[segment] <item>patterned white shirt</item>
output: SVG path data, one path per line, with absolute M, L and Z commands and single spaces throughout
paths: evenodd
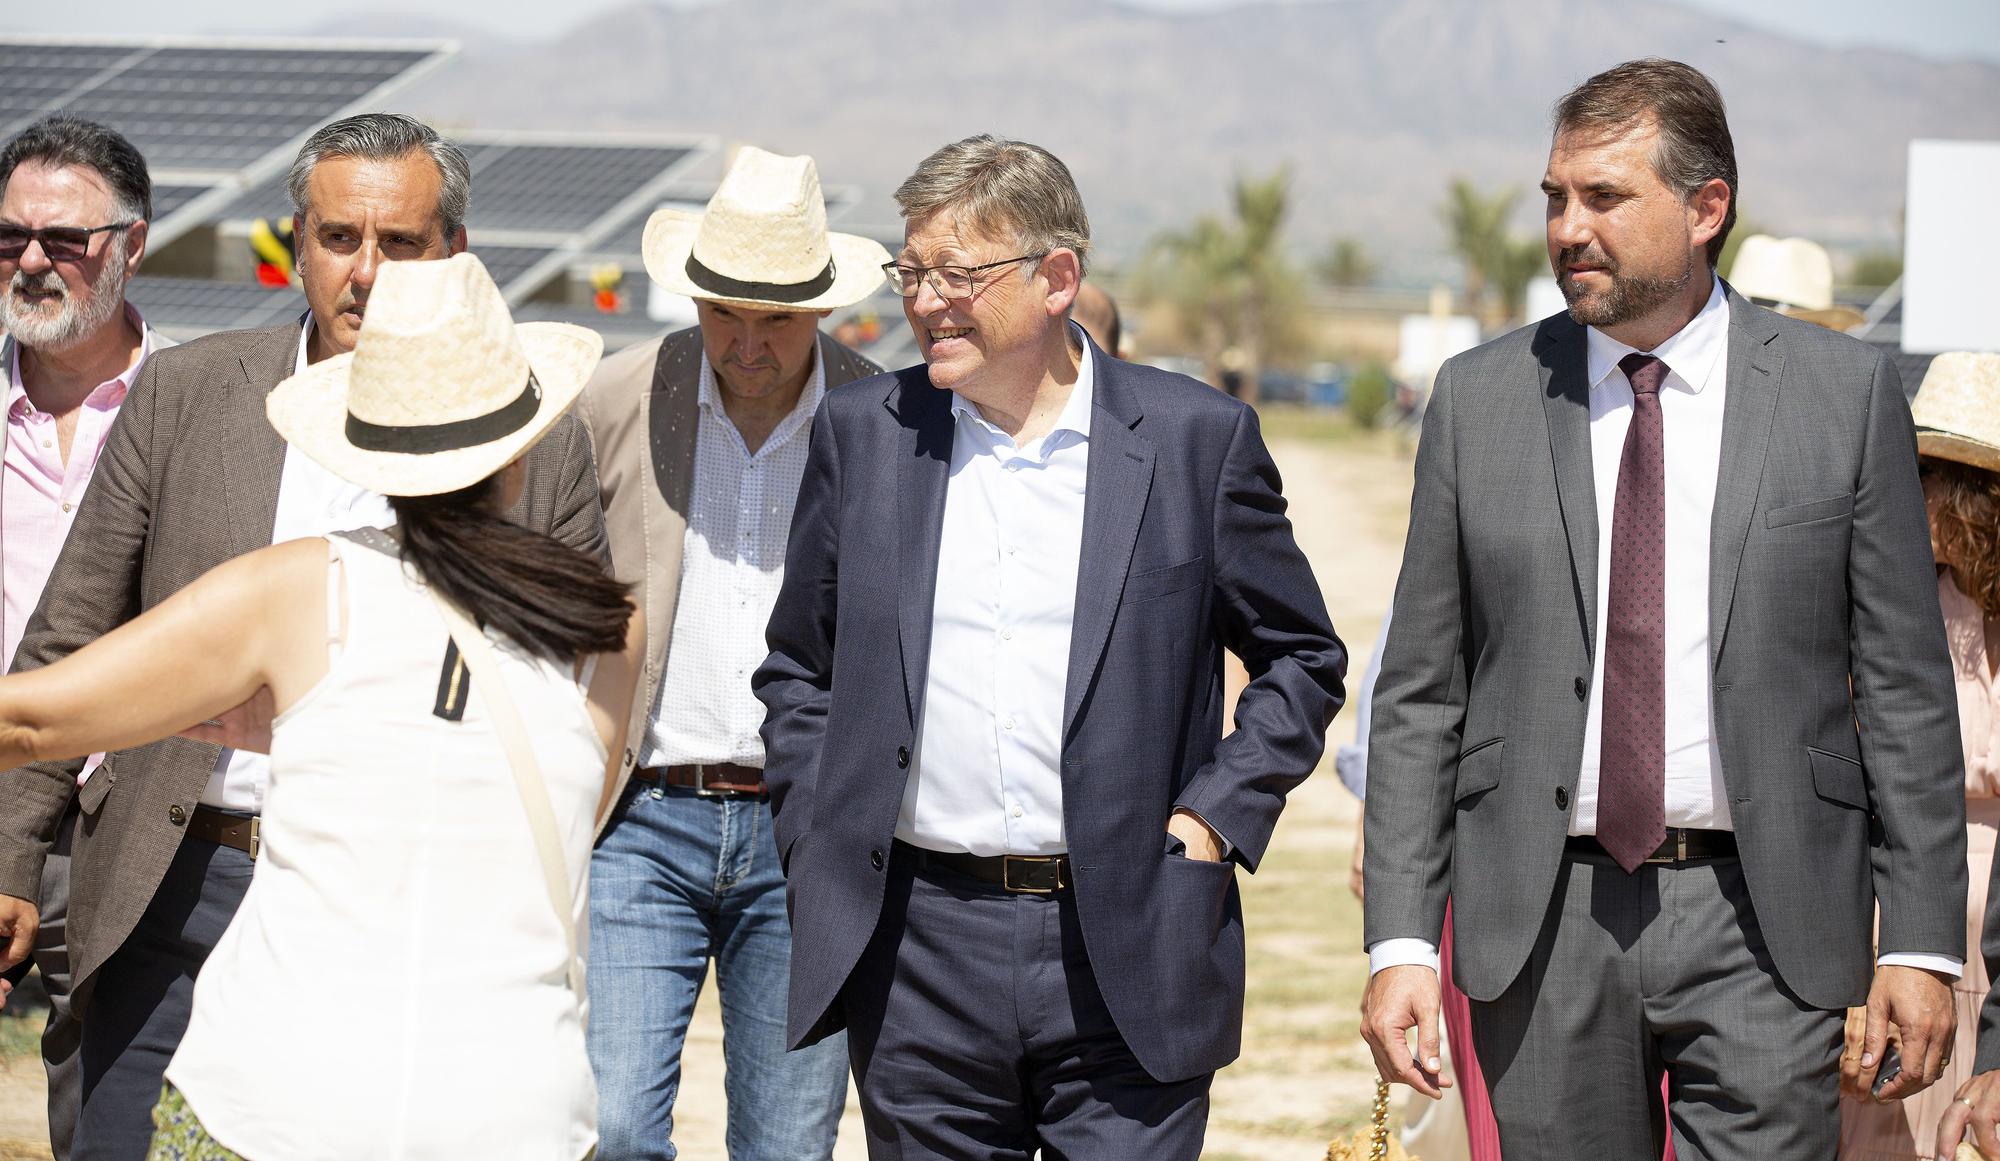
M 700 364 L 698 420 L 688 522 L 683 541 L 681 583 L 663 677 L 656 695 L 641 766 L 735 763 L 762 769 L 765 754 L 759 732 L 765 712 L 751 690 L 750 677 L 769 654 L 764 635 L 781 585 L 788 535 L 807 460 L 811 422 L 825 389 L 824 359 L 816 341 L 813 374 L 798 402 L 753 454 L 724 411 L 711 365 L 704 354 Z

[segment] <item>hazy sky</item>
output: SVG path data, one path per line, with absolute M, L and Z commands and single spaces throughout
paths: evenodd
M 585 17 L 632 0 L 477 0 L 360 0 L 359 4 L 306 0 L 281 5 L 265 0 L 87 0 L 82 5 L 8 3 L 7 31 L 87 35 L 165 33 L 275 35 L 331 25 L 353 8 L 387 8 L 442 20 L 456 21 L 514 37 L 533 38 L 561 32 Z M 2000 0 L 1716 0 L 1649 0 L 1709 10 L 1726 17 L 1824 43 L 1906 49 L 1935 57 L 1975 57 L 2000 62 Z M 1229 6 L 1245 0 L 1123 0 L 1135 6 L 1186 10 Z M 1342 0 L 1275 0 L 1279 2 L 1336 3 Z M 725 0 L 670 0 L 679 3 L 729 2 Z

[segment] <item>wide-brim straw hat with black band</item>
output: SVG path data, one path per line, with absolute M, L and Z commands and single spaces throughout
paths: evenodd
M 575 401 L 602 356 L 602 338 L 589 329 L 562 323 L 514 323 L 501 293 L 480 261 L 467 252 L 445 260 L 389 262 L 379 270 L 353 351 L 322 360 L 280 383 L 266 398 L 271 425 L 292 445 L 344 480 L 388 496 L 436 495 L 468 487 L 499 471 L 534 445 Z
M 2000 353 L 1947 352 L 1934 357 L 1911 407 L 1916 426 L 1918 449 L 1922 455 L 1959 462 L 1990 471 L 2000 472 Z
M 689 297 L 762 310 L 819 311 L 854 305 L 872 295 L 885 279 L 881 267 L 891 259 L 885 247 L 869 238 L 827 231 L 825 204 L 815 164 L 809 156 L 779 156 L 751 146 L 742 148 L 702 215 L 671 208 L 658 209 L 647 222 L 641 251 L 650 277 L 666 289 Z
M 1739 247 L 1727 278 L 1729 285 L 1748 298 L 1772 304 L 1778 312 L 1838 331 L 1848 331 L 1866 320 L 1858 310 L 1834 303 L 1831 257 L 1823 246 L 1804 238 L 1780 238 L 1759 234 L 1746 237 Z

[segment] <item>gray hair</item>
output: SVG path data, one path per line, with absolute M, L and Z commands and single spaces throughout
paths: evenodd
M 1089 224 L 1079 192 L 1068 168 L 1049 151 L 1035 145 L 982 134 L 942 147 L 927 157 L 893 194 L 905 219 L 915 221 L 949 209 L 982 233 L 1011 233 L 1030 252 L 1066 248 L 1076 252 L 1081 272 L 1089 249 Z
M 19 165 L 34 162 L 53 168 L 78 167 L 94 170 L 111 190 L 121 214 L 134 221 L 152 219 L 152 185 L 147 165 L 141 153 L 122 134 L 102 124 L 57 112 L 34 122 L 0 148 L 0 194 Z M 122 245 L 126 240 L 122 230 L 116 237 Z
M 460 148 L 414 117 L 395 113 L 363 113 L 333 122 L 316 131 L 301 149 L 288 174 L 287 187 L 292 206 L 302 218 L 307 213 L 309 180 L 316 165 L 325 158 L 348 157 L 378 160 L 397 160 L 416 150 L 426 153 L 440 170 L 439 214 L 448 238 L 463 226 L 469 209 L 471 173 L 468 160 Z

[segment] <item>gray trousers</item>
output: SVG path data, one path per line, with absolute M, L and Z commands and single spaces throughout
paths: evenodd
M 1539 937 L 1520 977 L 1497 1000 L 1470 1005 L 1476 1050 L 1492 1096 L 1503 1152 L 1510 1161 L 1640 1161 L 1660 1157 L 1669 1118 L 1679 1161 L 1825 1161 L 1836 1153 L 1838 1130 L 1838 1062 L 1845 1013 L 1813 1008 L 1792 994 L 1775 972 L 1735 858 L 1674 867 L 1643 866 L 1629 876 L 1607 858 L 1566 857 Z M 1669 1109 L 1663 1118 L 1658 1096 L 1662 1071 L 1669 1077 Z
M 46 1073 L 50 1145 L 54 1161 L 67 1161 L 75 1130 L 80 1096 L 79 1050 L 81 1031 L 70 1010 L 70 959 L 67 945 L 66 917 L 69 900 L 71 852 L 77 816 L 74 806 L 60 824 L 55 841 L 45 861 L 38 903 L 40 924 L 31 958 L 41 978 L 52 1009 L 40 1043 Z

